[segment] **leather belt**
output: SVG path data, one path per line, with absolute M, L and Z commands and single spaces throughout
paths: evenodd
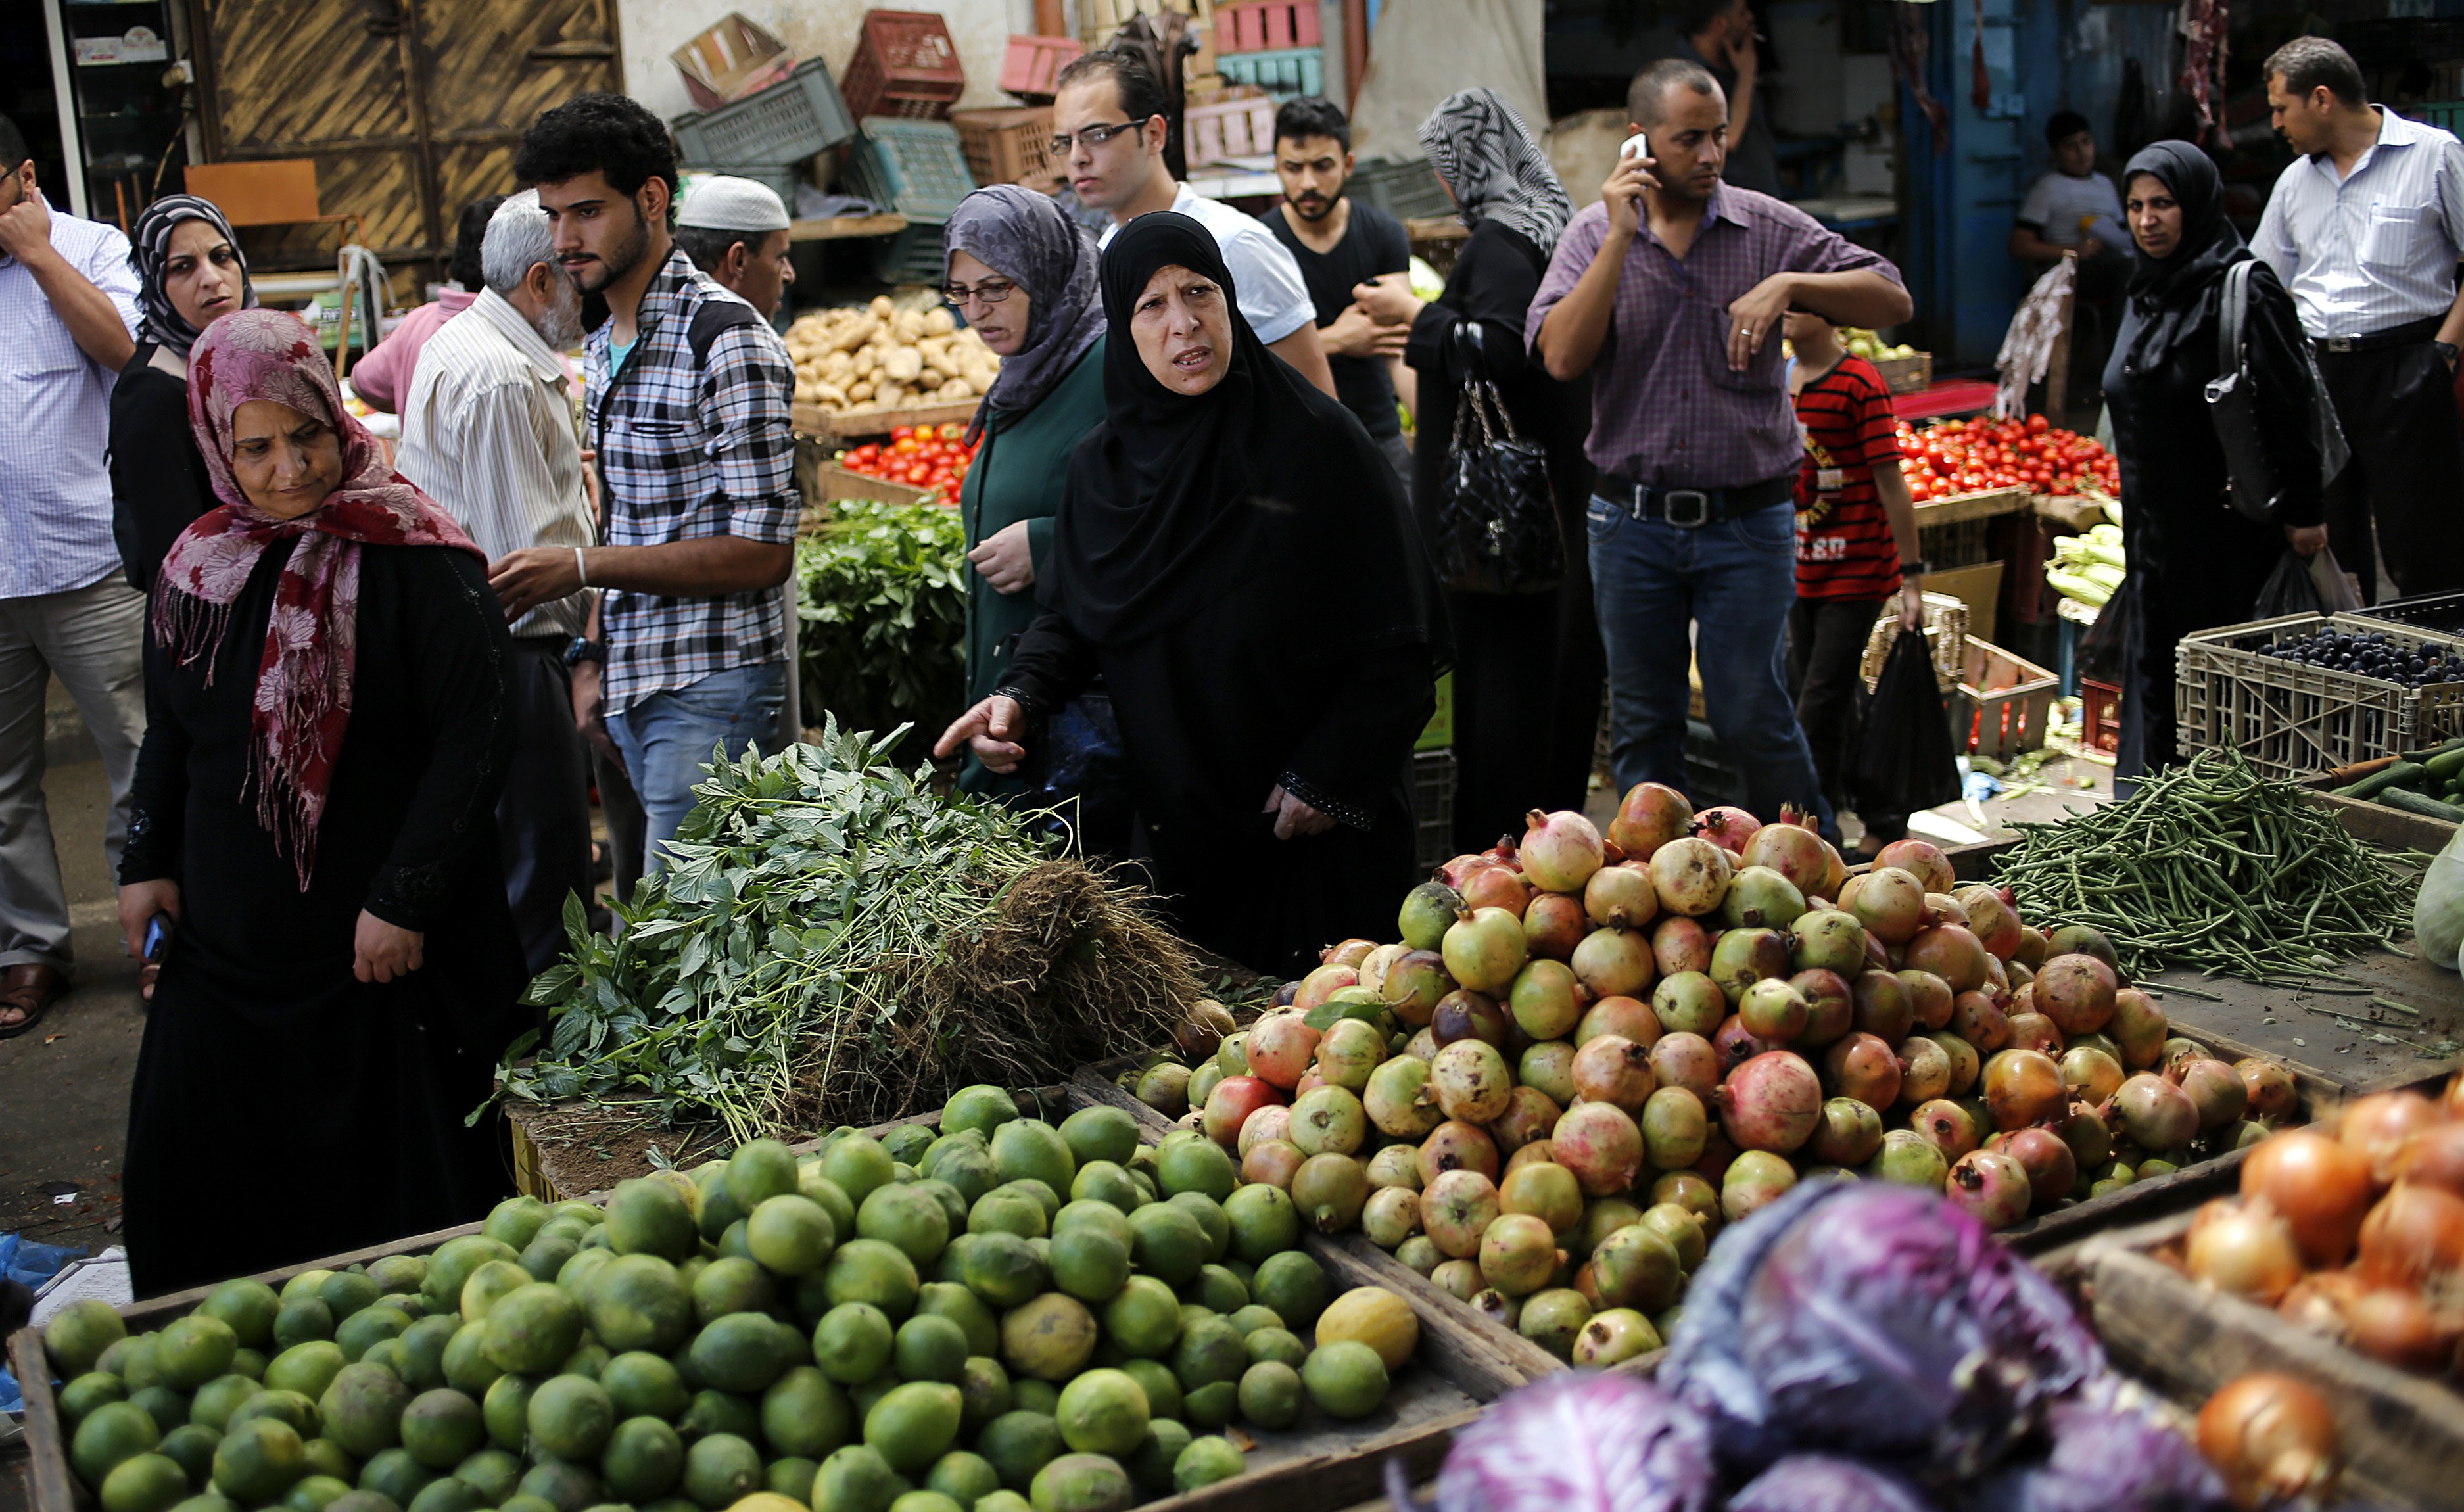
M 1691 529 L 1754 513 L 1793 499 L 1798 476 L 1793 472 L 1761 482 L 1728 489 L 1705 489 L 1683 487 L 1653 487 L 1609 474 L 1598 475 L 1593 490 L 1595 496 L 1618 505 L 1637 520 L 1657 518 L 1679 529 Z
M 2361 352 L 2423 342 L 2435 337 L 2444 318 L 2434 316 L 2361 336 L 2312 339 L 2314 346 L 2321 352 L 2342 354 Z

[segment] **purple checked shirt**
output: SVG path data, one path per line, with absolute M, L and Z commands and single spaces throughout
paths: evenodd
M 1804 447 L 1786 387 L 1782 344 L 1777 328 L 1744 372 L 1731 371 L 1727 363 L 1728 306 L 1767 277 L 1782 273 L 1832 273 L 1873 267 L 1897 283 L 1900 274 L 1887 260 L 1825 229 L 1810 215 L 1771 196 L 1725 185 L 1715 189 L 1688 253 L 1679 261 L 1644 227 L 1629 247 L 1615 296 L 1611 327 L 1592 370 L 1594 418 L 1586 453 L 1600 472 L 1653 487 L 1736 488 L 1797 471 Z M 1527 320 L 1527 341 L 1535 351 L 1542 321 L 1587 270 L 1606 239 L 1609 216 L 1603 203 L 1579 211 L 1559 240 Z

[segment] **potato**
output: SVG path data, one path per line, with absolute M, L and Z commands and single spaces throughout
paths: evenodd
M 869 381 L 859 380 L 846 391 L 850 402 L 860 404 L 872 398 L 875 392 L 875 385 Z
M 993 376 L 979 368 L 970 371 L 962 380 L 957 381 L 963 383 L 969 394 L 979 397 L 988 392 L 993 381 Z
M 876 296 L 869 304 L 867 308 L 870 314 L 879 318 L 887 319 L 896 313 L 894 303 L 886 296 Z
M 883 360 L 882 367 L 891 380 L 903 383 L 911 383 L 920 376 L 924 364 L 922 355 L 912 347 L 902 347 L 891 350 Z
M 950 310 L 945 307 L 936 306 L 923 315 L 923 329 L 930 334 L 942 334 L 951 332 L 957 329 L 956 321 Z
M 945 402 L 960 401 L 972 397 L 973 391 L 965 379 L 952 377 L 935 391 L 935 398 Z

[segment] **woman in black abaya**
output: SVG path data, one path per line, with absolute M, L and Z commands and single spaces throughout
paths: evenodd
M 2124 318 L 2103 378 L 2121 470 L 2128 580 L 2114 604 L 2129 615 L 2117 778 L 2123 781 L 2178 761 L 2174 709 L 2178 641 L 2186 634 L 2253 619 L 2255 602 L 2290 540 L 2307 554 L 2323 547 L 2321 464 L 2311 414 L 2312 373 L 2293 301 L 2266 263 L 2250 274 L 2246 349 L 2272 464 L 2281 485 L 2275 524 L 2254 522 L 2232 509 L 2227 463 L 2208 411 L 2204 385 L 2219 374 L 2218 337 L 2223 274 L 2253 255 L 2223 211 L 2221 178 L 2208 155 L 2189 142 L 2153 143 L 2131 159 L 2125 172 L 2126 219 L 2138 247 Z
M 1413 871 L 1413 826 L 1403 781 L 1412 743 L 1429 716 L 1448 647 L 1434 581 L 1394 473 L 1354 418 L 1266 351 L 1238 312 L 1232 279 L 1208 230 L 1178 213 L 1155 212 L 1132 221 L 1103 255 L 1099 277 L 1111 339 L 1104 362 L 1111 418 L 1079 444 L 1055 526 L 1045 614 L 1023 635 L 1002 686 L 949 728 L 937 752 L 967 746 L 995 772 L 1016 766 L 1040 719 L 1101 672 L 1121 726 L 1148 854 L 1183 933 L 1200 945 L 1264 971 L 1299 973 L 1331 941 L 1386 931 Z

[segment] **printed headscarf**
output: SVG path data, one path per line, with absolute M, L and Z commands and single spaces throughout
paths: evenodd
M 1031 301 L 1025 343 L 1018 353 L 1002 359 L 998 375 L 970 424 L 966 438 L 971 445 L 980 437 L 993 409 L 1016 412 L 1032 408 L 1068 375 L 1082 356 L 1107 330 L 1106 313 L 1098 296 L 1098 252 L 1091 236 L 1068 218 L 1052 197 L 1012 185 L 998 185 L 976 190 L 965 197 L 945 226 L 944 255 L 963 251 L 1020 287 Z
M 1545 257 L 1552 252 L 1573 212 L 1572 202 L 1548 158 L 1522 120 L 1494 91 L 1483 86 L 1458 92 L 1441 102 L 1419 127 L 1417 135 L 1434 167 L 1454 194 L 1463 224 L 1474 228 L 1483 220 L 1497 220 L 1528 237 Z
M 152 201 L 141 214 L 132 233 L 130 259 L 140 276 L 140 338 L 187 358 L 201 333 L 181 314 L 169 296 L 165 280 L 172 232 L 183 222 L 200 220 L 211 224 L 231 246 L 238 262 L 241 283 L 239 309 L 254 309 L 257 302 L 244 254 L 228 220 L 214 204 L 196 196 L 179 193 Z
M 224 315 L 206 329 L 191 351 L 188 398 L 191 427 L 221 505 L 200 516 L 175 542 L 158 576 L 151 612 L 155 636 L 179 667 L 203 661 L 209 687 L 232 607 L 268 546 L 296 539 L 281 573 L 255 677 L 250 765 L 259 822 L 294 861 L 301 892 L 310 885 L 321 815 L 347 726 L 354 690 L 357 597 L 363 543 L 442 546 L 485 556 L 431 500 L 385 464 L 377 442 L 344 407 L 327 358 L 309 328 L 288 313 L 259 310 Z M 343 479 L 319 507 L 293 520 L 266 515 L 246 499 L 233 470 L 234 416 L 242 404 L 271 399 L 332 427 L 341 440 Z

